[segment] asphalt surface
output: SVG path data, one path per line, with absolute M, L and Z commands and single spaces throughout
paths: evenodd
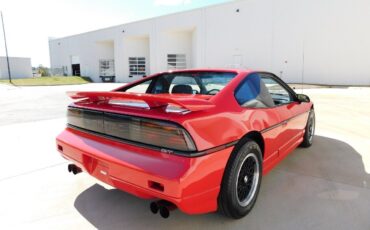
M 0 229 L 272 229 L 276 230 L 303 229 L 370 229 L 370 88 L 331 88 L 305 89 L 304 93 L 308 94 L 315 103 L 317 124 L 314 145 L 307 149 L 297 149 L 284 160 L 273 171 L 263 178 L 261 190 L 255 207 L 247 217 L 239 220 L 230 220 L 216 213 L 193 216 L 189 216 L 175 210 L 169 219 L 163 219 L 149 211 L 149 202 L 135 197 L 110 187 L 83 173 L 73 176 L 67 172 L 67 162 L 55 151 L 55 136 L 64 128 L 66 107 L 70 102 L 64 91 L 87 90 L 111 90 L 120 84 L 90 84 L 76 86 L 32 87 L 13 87 L 0 85 L 0 156 L 1 160 L 0 175 Z

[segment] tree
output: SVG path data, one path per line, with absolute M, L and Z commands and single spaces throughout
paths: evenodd
M 42 75 L 40 76 L 49 76 L 49 69 L 48 68 L 41 65 L 39 65 L 38 69 L 38 73 Z

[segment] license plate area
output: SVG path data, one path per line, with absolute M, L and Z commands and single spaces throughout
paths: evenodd
M 107 165 L 103 163 L 96 160 L 97 161 L 95 169 L 92 173 L 93 176 L 104 182 L 109 182 L 109 169 Z
M 83 163 L 88 172 L 93 176 L 100 180 L 104 182 L 109 182 L 110 174 L 108 164 L 103 161 L 96 159 L 86 155 L 84 155 L 83 158 Z

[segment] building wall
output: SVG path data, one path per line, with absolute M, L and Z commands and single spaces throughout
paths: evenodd
M 30 58 L 10 57 L 9 56 L 9 61 L 11 73 L 12 78 L 28 78 L 32 77 L 32 71 L 31 60 Z M 0 57 L 0 79 L 8 79 L 8 70 L 7 61 L 6 57 Z
M 300 82 L 324 84 L 333 84 L 370 85 L 370 31 L 367 26 L 370 19 L 370 1 L 364 0 L 241 0 L 228 3 L 136 22 L 50 41 L 50 50 L 51 66 L 56 69 L 66 65 L 70 72 L 71 56 L 80 56 L 82 74 L 99 81 L 99 70 L 98 60 L 107 54 L 114 56 L 117 81 L 124 82 L 133 81 L 129 78 L 128 57 L 145 55 L 147 59 L 147 74 L 163 71 L 167 70 L 167 54 L 179 53 L 186 54 L 188 68 L 216 67 L 220 68 L 229 67 L 260 69 L 273 72 L 287 81 L 294 83 Z M 103 42 L 109 41 L 109 47 L 98 46 Z
M 144 57 L 146 61 L 146 69 L 149 75 L 150 71 L 150 43 L 149 36 L 139 36 L 134 37 L 132 36 L 130 37 L 128 36 L 123 39 L 123 48 L 121 52 L 123 53 L 123 60 L 115 64 L 122 65 L 123 71 L 125 73 L 129 73 L 129 65 L 127 64 L 130 57 Z M 133 75 L 131 80 L 137 80 L 140 76 Z

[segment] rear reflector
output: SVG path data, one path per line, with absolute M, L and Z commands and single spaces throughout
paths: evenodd
M 84 129 L 126 140 L 132 141 L 167 149 L 192 152 L 196 150 L 195 144 L 187 131 L 177 124 L 169 122 L 137 117 L 99 111 L 79 109 L 77 108 L 69 107 L 68 112 L 68 124 Z

